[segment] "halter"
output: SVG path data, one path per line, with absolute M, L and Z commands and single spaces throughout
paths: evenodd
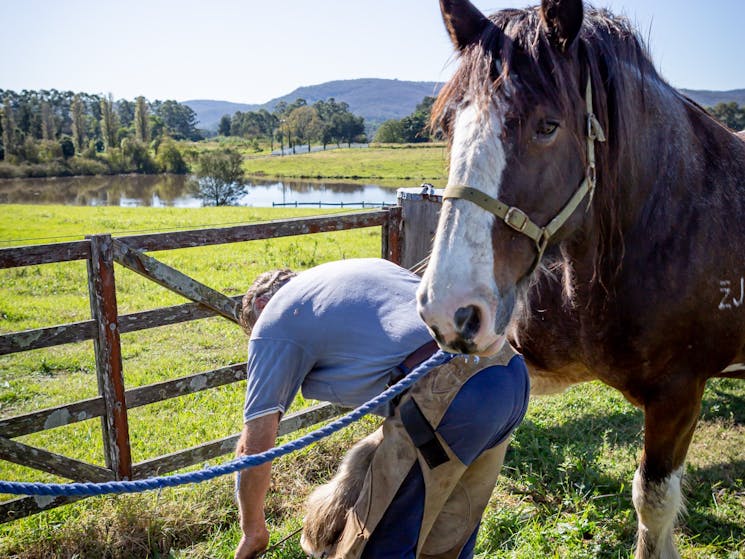
M 510 206 L 477 189 L 463 185 L 448 186 L 443 192 L 443 199 L 456 198 L 468 200 L 500 218 L 506 225 L 533 240 L 537 250 L 537 256 L 527 275 L 530 275 L 537 268 L 550 240 L 565 223 L 589 193 L 588 210 L 592 201 L 597 179 L 594 141 L 604 142 L 606 138 L 603 130 L 593 111 L 592 89 L 589 75 L 588 77 L 585 96 L 587 116 L 587 167 L 585 177 L 571 198 L 559 212 L 546 226 L 542 227 L 533 222 L 526 213 L 516 207 Z

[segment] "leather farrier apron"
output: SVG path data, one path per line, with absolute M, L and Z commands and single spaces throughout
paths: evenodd
M 460 356 L 434 370 L 415 384 L 403 398 L 394 415 L 386 419 L 381 427 L 383 438 L 373 457 L 358 499 L 348 515 L 346 524 L 332 557 L 339 559 L 359 559 L 371 535 L 387 510 L 414 463 L 418 461 L 423 475 L 425 487 L 424 513 L 420 529 L 416 557 L 424 559 L 456 559 L 478 525 L 490 497 L 503 462 L 507 441 L 485 451 L 468 466 L 462 463 L 435 429 L 463 385 L 479 371 L 494 365 L 507 365 L 515 353 L 506 343 L 504 348 L 495 357 L 477 359 Z M 417 408 L 436 441 L 426 441 L 419 431 L 410 435 L 412 408 Z M 439 450 L 432 452 L 433 445 Z

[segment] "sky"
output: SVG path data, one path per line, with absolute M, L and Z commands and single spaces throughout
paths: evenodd
M 446 81 L 455 68 L 452 46 L 443 26 L 437 0 L 127 0 L 0 0 L 2 23 L 0 35 L 0 89 L 60 89 L 112 95 L 117 99 L 143 95 L 150 100 L 215 99 L 246 103 L 262 103 L 291 92 L 297 87 L 344 79 L 379 78 L 419 81 Z M 745 88 L 745 0 L 594 0 L 593 4 L 627 16 L 649 44 L 657 68 L 672 85 L 680 88 L 722 90 Z M 539 0 L 473 0 L 474 4 L 486 14 L 507 7 L 525 7 Z

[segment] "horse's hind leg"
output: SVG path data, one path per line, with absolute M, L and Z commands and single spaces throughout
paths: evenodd
M 700 412 L 703 383 L 692 382 L 686 386 L 679 386 L 663 392 L 664 396 L 645 405 L 645 436 L 644 451 L 640 465 L 635 474 L 633 482 L 633 501 L 638 517 L 636 559 L 680 559 L 673 538 L 675 521 L 684 508 L 681 487 L 685 458 Z

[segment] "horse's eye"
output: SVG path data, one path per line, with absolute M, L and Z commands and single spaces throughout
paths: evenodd
M 554 121 L 542 120 L 539 124 L 536 131 L 536 138 L 545 140 L 551 138 L 555 134 L 559 127 L 559 123 Z

